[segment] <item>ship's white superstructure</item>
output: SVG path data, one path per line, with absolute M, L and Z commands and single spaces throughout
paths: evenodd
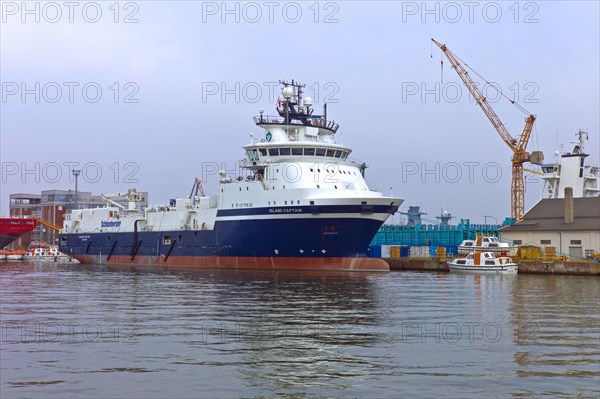
M 578 140 L 571 153 L 565 153 L 560 155 L 560 160 L 552 164 L 541 164 L 543 174 L 542 177 L 544 184 L 542 190 L 542 198 L 564 198 L 564 187 L 572 187 L 574 198 L 585 197 L 595 197 L 600 195 L 600 169 L 596 166 L 585 165 L 585 159 L 589 155 L 584 153 L 584 145 L 588 138 L 588 133 L 581 130 L 577 134 Z

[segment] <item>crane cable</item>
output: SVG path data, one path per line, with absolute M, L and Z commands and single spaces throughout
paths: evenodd
M 497 88 L 497 87 L 487 80 L 480 74 L 461 59 L 458 56 L 447 49 L 446 51 L 450 53 L 464 65 L 473 72 L 486 83 L 499 93 L 503 97 L 507 99 L 510 103 L 514 105 L 520 110 L 527 115 L 531 115 L 532 114 L 514 100 L 511 99 L 503 93 L 501 89 Z

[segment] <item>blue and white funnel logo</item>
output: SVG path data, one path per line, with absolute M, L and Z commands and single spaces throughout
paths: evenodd
M 269 130 L 266 134 L 266 139 L 269 143 L 271 141 L 272 137 L 272 135 L 270 131 Z

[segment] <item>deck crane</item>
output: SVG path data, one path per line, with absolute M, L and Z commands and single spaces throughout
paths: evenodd
M 536 117 L 528 112 L 514 101 L 510 100 L 512 104 L 528 115 L 525 121 L 525 126 L 518 140 L 512 137 L 502 122 L 471 78 L 464 66 L 470 67 L 461 60 L 443 44 L 432 38 L 432 40 L 444 53 L 454 69 L 462 80 L 469 91 L 501 137 L 504 142 L 513 150 L 512 165 L 511 204 L 511 217 L 516 220 L 520 220 L 524 212 L 524 184 L 523 165 L 527 162 L 538 164 L 543 161 L 543 154 L 539 151 L 528 153 L 527 147 Z
M 108 205 L 112 205 L 117 207 L 124 211 L 132 212 L 133 211 L 137 211 L 136 206 L 136 202 L 142 201 L 142 196 L 134 187 L 125 192 L 111 193 L 107 193 L 101 194 L 102 198 L 106 200 Z M 114 200 L 113 198 L 119 198 L 119 197 L 128 199 L 128 206 L 127 208 Z

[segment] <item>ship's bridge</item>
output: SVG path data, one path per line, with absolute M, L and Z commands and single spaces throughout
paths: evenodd
M 346 160 L 351 152 L 350 148 L 335 144 L 301 142 L 293 143 L 272 143 L 260 142 L 243 147 L 246 152 L 246 157 L 242 166 L 250 168 L 253 166 L 263 166 L 266 164 L 285 161 L 300 161 L 318 161 L 331 163 L 342 160 Z

